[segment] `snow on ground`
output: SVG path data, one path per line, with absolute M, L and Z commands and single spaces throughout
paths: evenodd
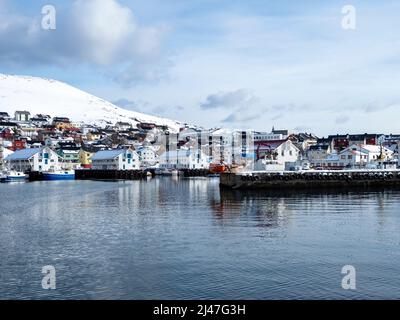
M 12 116 L 16 110 L 28 110 L 32 115 L 39 114 L 47 114 L 51 116 L 68 117 L 73 121 L 82 121 L 88 124 L 95 124 L 101 126 L 108 124 L 114 124 L 119 121 L 132 123 L 135 127 L 138 122 L 150 122 L 160 125 L 167 125 L 171 131 L 178 132 L 182 124 L 176 121 L 164 118 L 152 116 L 120 108 L 114 105 L 109 102 L 78 89 L 64 83 L 54 80 L 35 77 L 7 75 L 0 74 L 0 111 L 7 112 Z

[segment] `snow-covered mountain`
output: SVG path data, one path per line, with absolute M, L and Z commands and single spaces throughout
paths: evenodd
M 69 117 L 72 121 L 82 121 L 88 124 L 95 124 L 101 126 L 108 124 L 114 124 L 119 121 L 132 123 L 135 127 L 138 122 L 150 122 L 160 125 L 165 125 L 169 127 L 171 131 L 177 132 L 182 125 L 182 123 L 168 119 L 144 114 L 120 108 L 109 102 L 66 84 L 55 80 L 41 78 L 37 77 L 19 76 L 0 74 L 0 111 L 7 112 L 12 116 L 17 109 L 21 111 L 28 110 L 32 115 L 39 114 L 47 114 L 53 116 Z

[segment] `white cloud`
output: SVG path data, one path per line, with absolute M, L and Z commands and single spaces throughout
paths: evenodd
M 118 63 L 121 59 L 128 61 L 140 58 L 148 58 L 158 54 L 160 43 L 166 29 L 163 27 L 154 27 L 156 26 L 144 27 L 138 25 L 131 9 L 123 6 L 114 0 L 76 0 L 72 6 L 71 10 L 67 19 L 68 33 L 74 35 L 76 46 L 76 51 L 81 53 L 83 58 L 88 61 L 106 65 L 113 63 Z M 74 46 L 74 43 L 68 44 Z
M 38 17 L 34 18 L 9 13 L 1 15 L 0 24 L 0 64 L 18 64 L 23 65 L 48 64 L 60 66 L 66 65 L 87 64 L 105 68 L 107 74 L 113 74 L 112 77 L 118 77 L 114 70 L 124 73 L 128 69 L 135 81 L 146 81 L 150 74 L 158 73 L 158 69 L 153 69 L 161 55 L 160 48 L 163 38 L 167 32 L 167 28 L 163 25 L 155 26 L 143 26 L 138 24 L 131 9 L 122 5 L 117 0 L 75 0 L 67 10 L 57 10 L 57 29 L 52 31 L 40 29 L 41 22 Z

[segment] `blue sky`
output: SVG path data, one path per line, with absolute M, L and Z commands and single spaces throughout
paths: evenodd
M 400 3 L 395 1 L 279 1 L 253 0 L 246 1 L 204 0 L 165 0 L 129 1 L 125 0 L 23 1 L 0 0 L 0 72 L 53 78 L 63 81 L 130 109 L 171 118 L 208 127 L 223 126 L 269 130 L 272 126 L 300 131 L 312 131 L 318 134 L 364 132 L 400 132 L 397 117 L 400 105 L 400 91 L 398 87 L 400 75 L 399 53 L 400 49 Z M 41 8 L 47 4 L 54 5 L 57 11 L 57 29 L 49 31 L 41 29 Z M 344 30 L 341 25 L 343 5 L 353 5 L 356 10 L 356 30 Z

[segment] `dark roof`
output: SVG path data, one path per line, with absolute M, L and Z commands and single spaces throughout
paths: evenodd
M 330 145 L 312 145 L 314 146 L 310 146 L 308 150 L 313 151 L 324 150 L 328 150 L 329 146 Z
M 36 121 L 47 122 L 48 120 L 49 119 L 39 117 L 35 117 L 30 119 L 32 121 Z
M 54 117 L 53 120 L 53 122 L 63 122 L 68 123 L 70 122 L 69 118 L 65 117 Z
M 288 130 L 277 130 L 273 129 L 272 132 L 273 134 L 277 134 L 288 135 Z
M 331 139 L 344 139 L 355 140 L 359 140 L 367 138 L 375 138 L 382 135 L 383 134 L 375 134 L 377 133 L 371 134 L 366 133 L 362 134 L 346 134 L 338 135 L 340 134 L 334 135 L 329 135 L 328 138 Z
M 342 135 L 336 134 L 338 135 L 329 135 L 327 139 L 331 140 L 336 139 L 348 139 L 349 135 L 348 134 Z
M 81 149 L 87 152 L 89 152 L 94 153 L 104 149 L 104 146 L 100 145 L 100 146 L 92 144 L 83 144 L 81 147 Z
M 3 122 L 4 121 L 0 122 L 0 126 L 7 127 L 17 127 L 18 125 L 17 123 L 5 121 Z

